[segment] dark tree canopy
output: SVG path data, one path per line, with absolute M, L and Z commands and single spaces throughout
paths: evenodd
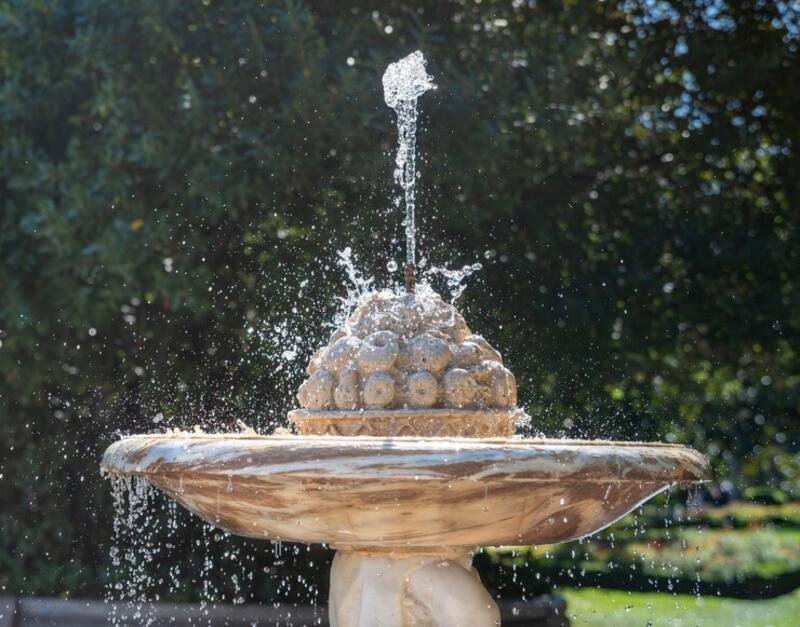
M 111 520 L 108 492 L 97 472 L 100 453 L 117 433 L 196 423 L 227 428 L 239 418 L 264 430 L 284 419 L 305 362 L 346 288 L 335 252 L 349 245 L 379 285 L 399 280 L 385 269 L 388 258 L 401 259 L 401 216 L 391 179 L 395 132 L 392 112 L 384 105 L 379 81 L 386 64 L 420 48 L 440 88 L 421 102 L 419 215 L 421 249 L 431 264 L 484 263 L 460 302 L 471 325 L 504 351 L 536 430 L 551 435 L 680 441 L 706 452 L 728 492 L 763 483 L 800 494 L 797 432 L 800 425 L 800 115 L 799 16 L 788 3 L 745 2 L 400 2 L 375 10 L 375 3 L 8 1 L 0 2 L 0 198 L 0 588 L 33 592 L 96 591 Z

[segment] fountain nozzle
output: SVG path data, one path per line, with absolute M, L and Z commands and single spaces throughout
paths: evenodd
M 407 293 L 412 294 L 415 292 L 416 278 L 416 273 L 414 264 L 410 263 L 406 263 L 404 269 L 405 285 L 405 289 Z

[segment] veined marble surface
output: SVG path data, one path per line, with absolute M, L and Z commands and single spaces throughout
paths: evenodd
M 593 533 L 614 521 L 671 484 L 696 482 L 708 479 L 708 463 L 700 453 L 680 445 L 622 442 L 528 439 L 388 438 L 368 437 L 166 434 L 129 436 L 108 447 L 101 466 L 105 473 L 141 476 L 199 516 L 217 526 L 241 535 L 310 543 L 328 543 L 352 550 L 394 553 L 441 552 L 444 547 L 470 548 L 479 545 L 558 543 Z

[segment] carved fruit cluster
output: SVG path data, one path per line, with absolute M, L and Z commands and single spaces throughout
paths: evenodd
M 298 399 L 303 408 L 313 410 L 376 408 L 510 408 L 516 405 L 516 382 L 511 372 L 503 366 L 501 355 L 480 335 L 472 334 L 458 311 L 432 292 L 424 295 L 398 295 L 391 293 L 376 293 L 353 313 L 344 326 L 333 334 L 329 343 L 312 356 L 307 371 L 310 376 L 299 388 Z

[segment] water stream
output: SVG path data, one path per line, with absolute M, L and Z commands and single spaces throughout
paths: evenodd
M 417 99 L 426 92 L 436 87 L 431 76 L 428 75 L 425 67 L 426 61 L 422 52 L 417 51 L 388 66 L 382 78 L 385 103 L 397 113 L 398 146 L 396 155 L 394 177 L 404 192 L 405 210 L 404 226 L 406 241 L 406 268 L 416 267 L 415 222 L 416 145 L 417 115 Z

